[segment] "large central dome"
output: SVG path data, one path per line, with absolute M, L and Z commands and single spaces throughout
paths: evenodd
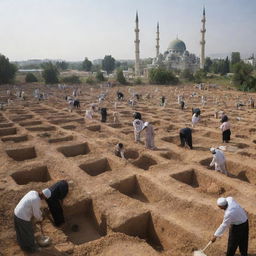
M 173 41 L 169 44 L 168 49 L 170 51 L 182 53 L 184 53 L 186 49 L 186 46 L 184 42 L 178 39 L 177 39 Z

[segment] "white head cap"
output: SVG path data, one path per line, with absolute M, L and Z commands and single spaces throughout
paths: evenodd
M 210 148 L 211 153 L 213 153 L 214 155 L 215 151 L 215 148 L 211 147 L 213 148 Z
M 227 205 L 227 201 L 226 198 L 220 197 L 222 198 L 218 198 L 217 203 L 218 206 L 223 206 Z
M 149 122 L 145 122 L 144 125 L 146 128 L 149 124 Z
M 46 188 L 47 189 L 43 189 L 42 192 L 47 199 L 49 199 L 51 197 L 51 193 L 50 189 Z

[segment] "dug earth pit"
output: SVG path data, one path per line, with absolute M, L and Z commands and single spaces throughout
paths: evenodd
M 79 167 L 85 172 L 89 175 L 92 176 L 96 176 L 101 174 L 107 171 L 111 171 L 111 167 L 107 158 L 103 158 L 101 159 L 95 160 L 86 162 L 86 163 L 80 165 Z
M 151 166 L 155 165 L 158 163 L 151 157 L 146 155 L 142 155 L 139 159 L 133 162 L 132 164 L 137 167 L 144 170 L 148 170 Z
M 11 158 L 16 161 L 22 161 L 35 158 L 37 157 L 36 152 L 34 147 L 25 147 L 27 148 L 10 149 L 6 150 L 7 155 Z
M 14 142 L 16 143 L 26 141 L 28 140 L 28 136 L 26 135 L 23 135 L 19 136 L 7 136 L 0 139 L 4 142 Z
M 89 153 L 90 151 L 89 147 L 87 143 L 82 143 L 80 144 L 65 146 L 57 148 L 58 151 L 62 153 L 65 157 L 74 157 L 80 155 L 85 155 Z
M 40 166 L 28 170 L 18 171 L 13 173 L 11 176 L 15 182 L 19 185 L 25 185 L 31 182 L 47 182 L 50 180 L 51 180 L 50 174 L 49 174 L 47 166 Z
M 17 128 L 4 128 L 0 129 L 0 136 L 4 136 L 17 134 Z
M 96 240 L 106 235 L 107 231 L 105 219 L 103 217 L 100 222 L 96 219 L 94 208 L 93 210 L 93 205 L 91 200 L 87 200 L 77 203 L 65 211 L 66 213 L 66 222 L 63 231 L 67 237 L 69 241 L 76 245 L 79 245 L 91 241 Z

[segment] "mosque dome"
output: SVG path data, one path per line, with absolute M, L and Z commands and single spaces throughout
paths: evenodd
M 178 52 L 180 53 L 184 53 L 185 49 L 186 51 L 186 47 L 185 43 L 181 40 L 177 39 L 171 42 L 170 43 L 168 47 L 168 51 Z

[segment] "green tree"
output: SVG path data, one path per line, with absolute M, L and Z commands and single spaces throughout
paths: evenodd
M 117 81 L 121 84 L 126 84 L 127 83 L 125 78 L 123 74 L 123 72 L 120 68 L 117 72 L 117 78 L 116 76 Z
M 56 62 L 56 65 L 58 69 L 63 70 L 67 70 L 68 68 L 68 63 L 64 61 L 58 62 L 60 61 Z
M 27 73 L 25 79 L 25 80 L 27 83 L 38 82 L 38 80 L 36 76 L 32 73 Z
M 45 81 L 45 83 L 50 84 L 54 84 L 59 82 L 59 77 L 58 79 L 59 73 L 59 72 L 56 66 L 51 63 L 53 62 L 47 62 L 49 63 L 45 63 L 42 65 L 43 69 L 42 75 Z
M 101 71 L 97 71 L 96 76 L 96 80 L 99 81 L 104 81 L 105 79 L 103 73 Z
M 205 62 L 204 70 L 207 72 L 210 72 L 211 68 L 211 67 L 213 63 L 210 57 L 206 57 Z
M 82 63 L 82 69 L 86 71 L 91 71 L 92 67 L 92 62 L 86 57 Z
M 115 59 L 110 55 L 106 55 L 103 60 L 102 62 L 102 66 L 103 70 L 104 70 L 109 74 L 114 70 L 115 66 Z
M 173 84 L 173 85 L 178 83 L 178 79 L 171 71 L 163 69 L 164 68 L 154 68 L 156 69 L 151 69 L 149 72 L 149 82 L 153 84 L 164 84 L 162 85 L 169 84 Z
M 196 71 L 194 75 L 195 81 L 197 83 L 202 83 L 203 81 L 206 77 L 206 73 L 203 69 L 199 69 L 201 70 Z
M 9 62 L 9 59 L 5 57 L 6 56 L 0 54 L 0 84 L 10 83 L 14 78 L 17 71 L 17 66 Z
M 240 62 L 241 60 L 240 56 L 240 52 L 232 52 L 231 55 L 231 65 L 233 66 L 235 64 Z
M 246 91 L 255 91 L 256 89 L 256 79 L 253 75 L 253 67 L 250 65 L 243 62 L 238 62 L 240 63 L 236 63 L 233 67 L 234 73 L 233 78 L 233 82 L 236 87 L 241 90 Z
M 227 56 L 224 63 L 224 73 L 226 74 L 230 72 L 230 62 L 228 56 Z

